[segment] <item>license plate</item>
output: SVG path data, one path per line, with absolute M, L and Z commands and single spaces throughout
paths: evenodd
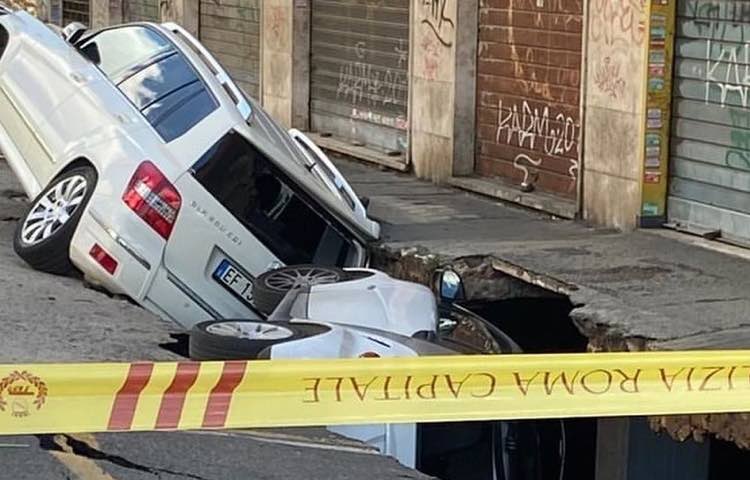
M 245 275 L 228 260 L 223 260 L 214 272 L 213 277 L 216 281 L 226 288 L 238 298 L 248 305 L 252 306 L 252 288 L 253 284 L 252 280 Z

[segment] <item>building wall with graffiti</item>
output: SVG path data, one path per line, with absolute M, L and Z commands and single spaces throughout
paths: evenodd
M 647 32 L 648 24 L 648 0 L 590 0 L 588 7 L 588 27 L 586 43 L 585 118 L 583 122 L 585 126 L 583 189 L 583 215 L 590 222 L 631 230 L 637 226 L 641 199 L 642 156 L 641 147 L 643 141 L 646 110 L 646 69 L 648 50 Z M 665 59 L 660 59 L 661 66 L 665 66 Z
M 476 172 L 482 176 L 499 177 L 515 185 L 523 184 L 526 190 L 536 189 L 572 199 L 576 198 L 579 168 L 581 125 L 580 116 L 580 99 L 583 14 L 583 0 L 483 0 L 480 5 L 477 71 L 477 141 Z
M 710 231 L 728 239 L 750 244 L 750 92 L 750 0 L 680 0 L 677 5 L 677 36 L 675 44 L 674 115 L 671 147 L 668 210 L 669 219 L 686 227 Z

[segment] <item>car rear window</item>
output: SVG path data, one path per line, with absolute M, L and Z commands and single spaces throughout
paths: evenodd
M 183 135 L 217 108 L 218 104 L 187 60 L 171 43 L 158 32 L 144 26 L 129 26 L 105 30 L 95 35 L 80 46 L 82 53 L 94 61 L 143 115 L 165 142 L 169 142 Z
M 287 265 L 310 263 L 332 266 L 344 266 L 353 252 L 353 243 L 337 229 L 321 210 L 284 175 L 255 147 L 239 134 L 232 132 L 223 138 L 203 155 L 193 168 L 194 176 L 216 199 L 278 258 Z

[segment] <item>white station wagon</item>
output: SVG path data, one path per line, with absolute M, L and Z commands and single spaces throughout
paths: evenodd
M 113 293 L 126 295 L 157 314 L 187 327 L 204 320 L 226 318 L 257 318 L 251 296 L 253 279 L 272 268 L 292 264 L 357 267 L 367 265 L 367 244 L 379 238 L 380 226 L 367 217 L 366 208 L 328 158 L 298 130 L 285 131 L 237 87 L 207 50 L 187 32 L 175 24 L 130 24 L 89 32 L 72 25 L 59 32 L 25 13 L 0 6 L 0 149 L 29 197 L 33 199 L 29 212 L 20 220 L 13 244 L 18 255 L 33 267 L 49 273 L 64 274 L 77 267 L 89 281 Z

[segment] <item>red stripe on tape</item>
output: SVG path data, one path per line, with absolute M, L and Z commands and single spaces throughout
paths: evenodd
M 174 429 L 178 427 L 187 394 L 187 393 L 197 380 L 200 368 L 200 363 L 184 362 L 180 362 L 177 367 L 176 373 L 172 382 L 165 392 L 161 403 L 156 423 L 156 429 Z
M 225 426 L 232 397 L 234 391 L 243 379 L 247 363 L 246 361 L 231 361 L 225 363 L 220 379 L 211 391 L 204 416 L 203 427 L 210 428 L 220 428 Z
M 127 377 L 123 385 L 116 395 L 109 420 L 108 430 L 130 430 L 140 394 L 149 382 L 154 366 L 152 363 L 132 363 L 130 367 Z

